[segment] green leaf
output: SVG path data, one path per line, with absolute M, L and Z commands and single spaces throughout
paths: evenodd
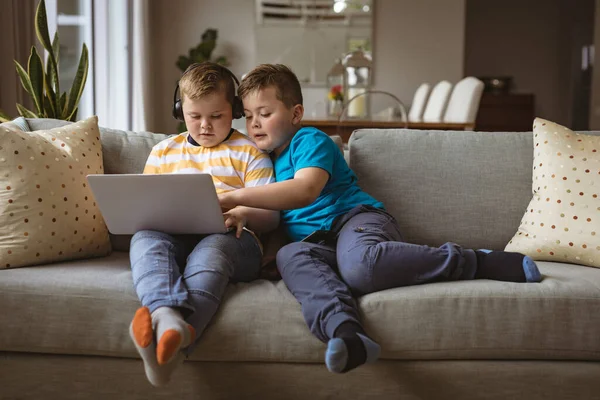
M 57 111 L 57 115 L 59 109 L 58 96 L 60 88 L 57 80 L 58 78 L 58 72 L 54 70 L 53 64 L 49 61 L 47 64 L 47 69 L 45 82 L 46 86 L 46 90 L 50 97 L 53 102 L 53 106 Z
M 218 36 L 218 32 L 216 29 L 212 29 L 208 28 L 210 29 L 206 29 L 204 33 L 202 34 L 201 39 L 203 41 L 210 41 L 208 40 L 216 41 Z
M 214 40 L 208 40 L 202 42 L 197 46 L 195 50 L 208 60 L 210 59 L 212 53 L 216 46 L 216 41 Z
M 57 97 L 56 94 L 51 86 L 51 81 L 50 77 L 47 73 L 44 80 L 44 84 L 46 91 L 46 100 L 44 104 L 44 109 L 47 110 L 49 109 L 52 110 L 52 114 L 46 114 L 47 117 L 52 118 L 60 118 L 59 112 L 57 111 L 58 109 Z M 50 108 L 47 107 L 47 103 L 50 103 Z
M 57 111 L 57 117 L 60 119 L 64 119 L 65 117 L 64 113 L 65 115 L 66 97 L 66 92 L 63 92 L 59 100 L 59 107 Z
M 57 60 L 59 60 L 59 52 L 60 48 L 58 34 L 58 29 L 55 33 L 52 43 L 52 48 L 54 55 Z
M 45 98 L 44 105 L 44 117 L 57 119 L 61 118 L 57 115 L 55 108 L 54 107 L 54 102 L 49 98 L 47 93 Z
M 76 122 L 77 120 L 78 107 L 77 106 L 71 115 L 67 120 L 68 121 L 72 122 Z
M 43 64 L 41 59 L 34 45 L 32 47 L 28 63 L 28 73 L 32 90 L 31 94 L 38 113 L 38 114 L 43 115 L 44 111 L 44 86 L 45 76 Z
M 47 65 L 46 80 L 45 79 L 46 86 L 46 90 L 52 103 L 52 107 L 55 111 L 55 117 L 60 118 L 59 106 L 57 93 L 60 91 L 58 79 L 59 72 L 58 69 L 58 64 L 56 71 L 54 68 L 54 64 L 49 61 Z M 54 53 L 56 60 L 59 60 L 59 44 L 58 29 L 55 33 L 52 44 L 53 53 Z
M 15 59 L 14 63 L 15 62 L 16 69 L 21 81 L 21 83 L 25 90 L 31 95 L 33 95 L 33 88 L 32 88 L 30 79 L 27 73 L 20 63 L 18 63 Z
M 7 122 L 11 120 L 11 118 L 1 110 L 0 111 L 0 122 Z
M 183 72 L 192 64 L 192 61 L 188 58 L 184 56 L 179 56 L 177 61 L 176 64 L 179 69 Z
M 55 92 L 60 94 L 57 59 L 53 50 L 53 43 L 50 42 L 50 37 L 48 27 L 45 0 L 40 0 L 36 11 L 35 20 L 35 28 L 38 39 L 49 54 L 49 62 L 48 73 L 51 77 L 55 86 Z M 56 42 L 58 42 L 57 35 L 55 35 Z
M 34 113 L 23 106 L 21 104 L 17 103 L 16 106 L 18 111 L 20 115 L 26 118 L 38 118 L 38 116 Z
M 87 78 L 89 63 L 87 46 L 83 44 L 78 68 L 71 88 L 67 100 L 67 104 L 66 108 L 67 120 L 70 120 L 76 114 L 77 108 L 76 108 L 79 103 L 85 84 Z
M 40 0 L 40 1 L 36 10 L 35 21 L 35 28 L 37 36 L 40 41 L 45 49 L 50 52 L 52 51 L 52 45 L 50 41 L 48 26 L 47 21 L 47 16 L 45 4 L 45 0 Z
M 228 62 L 226 57 L 224 56 L 220 56 L 216 58 L 214 62 L 223 66 L 227 67 L 229 63 Z

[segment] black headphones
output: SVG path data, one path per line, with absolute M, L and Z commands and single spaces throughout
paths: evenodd
M 194 63 L 188 67 L 181 77 L 177 83 L 174 93 L 173 100 L 172 116 L 177 120 L 184 121 L 182 106 L 180 97 L 178 99 L 179 83 L 182 77 L 194 69 L 206 63 Z M 244 117 L 243 104 L 240 98 L 236 94 L 233 99 L 232 108 L 232 115 L 233 119 L 238 119 Z M 213 64 L 217 66 L 222 69 L 223 72 L 230 75 L 232 79 L 239 88 L 240 83 L 236 76 L 228 69 L 218 64 Z

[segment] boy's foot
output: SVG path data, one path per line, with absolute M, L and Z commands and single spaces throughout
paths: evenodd
M 157 340 L 156 353 L 156 358 L 159 365 L 169 364 L 180 351 L 182 349 L 190 345 L 193 341 L 195 337 L 195 331 L 193 327 L 185 322 L 180 312 L 174 308 L 168 307 L 160 307 L 152 313 L 152 320 L 156 327 L 156 336 Z
M 363 330 L 358 324 L 351 322 L 347 322 L 340 325 L 335 333 L 335 337 L 329 340 L 326 352 L 325 359 L 326 366 L 331 372 L 340 373 L 344 373 L 366 363 L 370 363 L 375 361 L 379 358 L 380 350 L 380 346 L 366 335 Z
M 516 252 L 494 251 L 482 249 L 476 251 L 477 261 L 477 270 L 475 275 L 475 279 L 487 279 L 512 282 L 540 282 L 542 278 L 536 263 L 528 256 Z
M 163 367 L 159 367 L 156 357 L 156 347 L 153 338 L 154 335 L 151 316 L 147 307 L 142 307 L 137 310 L 131 323 L 129 330 L 130 336 L 136 348 L 142 359 L 146 376 L 149 382 L 154 386 L 160 387 L 166 385 L 169 381 L 173 369 L 170 365 Z

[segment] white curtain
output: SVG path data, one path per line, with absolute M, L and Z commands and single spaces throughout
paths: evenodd
M 13 118 L 17 116 L 16 102 L 32 110 L 31 100 L 22 87 L 15 69 L 14 59 L 27 69 L 27 63 L 32 45 L 37 45 L 36 40 L 34 20 L 37 0 L 3 0 L 0 15 L 0 24 L 2 31 L 0 42 L 0 94 L 0 109 Z
M 149 0 L 107 0 L 94 3 L 94 19 L 95 53 L 94 57 L 95 73 L 95 103 L 100 125 L 109 128 L 140 131 L 146 130 L 149 123 L 150 110 L 149 79 L 148 69 L 151 64 L 149 50 Z
M 151 66 L 149 50 L 150 27 L 149 18 L 149 0 L 133 0 L 132 17 L 132 66 L 131 82 L 132 80 L 131 103 L 132 114 L 131 125 L 132 130 L 137 131 L 143 131 L 147 129 L 151 106 L 150 81 L 149 67 Z

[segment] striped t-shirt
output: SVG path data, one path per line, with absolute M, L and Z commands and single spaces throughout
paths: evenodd
M 195 173 L 206 173 L 211 175 L 218 194 L 241 188 L 258 186 L 274 182 L 273 166 L 268 154 L 264 153 L 247 137 L 234 129 L 225 141 L 216 146 L 208 148 L 197 144 L 187 132 L 166 139 L 154 146 L 144 168 L 144 174 Z

